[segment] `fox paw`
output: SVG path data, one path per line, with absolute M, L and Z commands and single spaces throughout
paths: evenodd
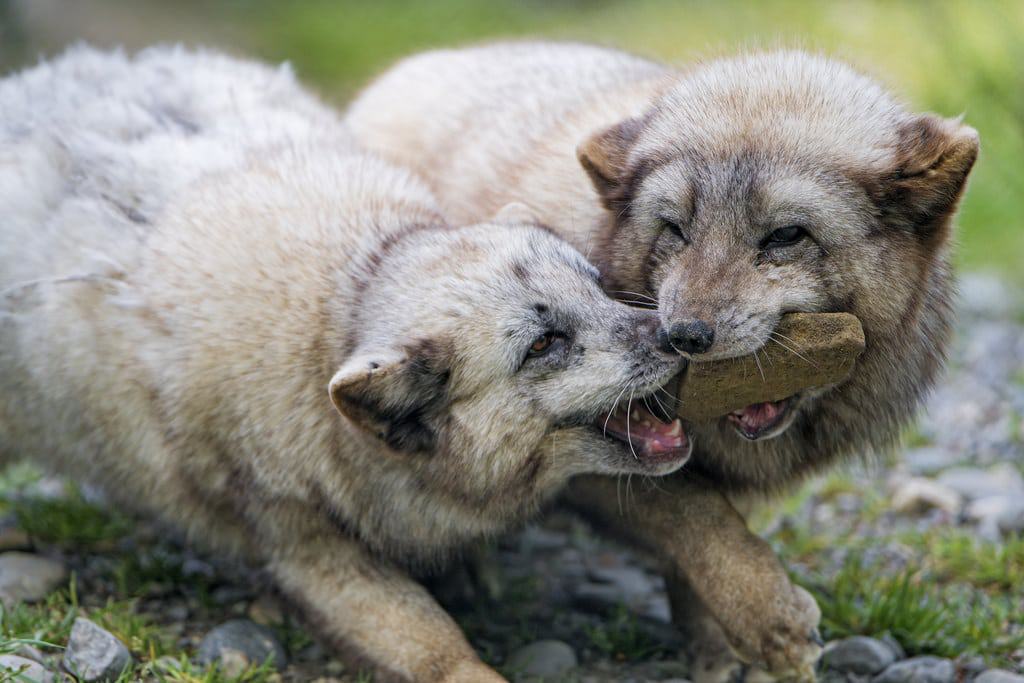
M 822 652 L 822 642 L 817 629 L 821 616 L 819 607 L 813 598 L 805 589 L 787 582 L 784 590 L 780 590 L 771 608 L 753 614 L 757 621 L 748 622 L 739 629 L 725 629 L 730 645 L 743 661 L 763 666 L 772 679 L 789 681 L 815 681 L 815 666 Z

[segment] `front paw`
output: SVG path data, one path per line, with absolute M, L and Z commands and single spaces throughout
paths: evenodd
M 748 607 L 749 619 L 723 619 L 722 625 L 730 644 L 740 658 L 747 662 L 764 666 L 772 677 L 780 680 L 815 681 L 815 666 L 822 652 L 822 643 L 818 630 L 821 614 L 817 603 L 807 591 L 785 579 L 764 606 L 753 604 Z

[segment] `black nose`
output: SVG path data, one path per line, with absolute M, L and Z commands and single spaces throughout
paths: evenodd
M 683 352 L 691 354 L 698 354 L 706 352 L 713 344 L 715 335 L 714 330 L 703 320 L 695 319 L 674 324 L 667 333 L 663 328 L 658 331 L 658 340 L 664 350 L 668 350 L 670 348 L 678 352 Z

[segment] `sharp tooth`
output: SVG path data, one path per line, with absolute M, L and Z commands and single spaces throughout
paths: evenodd
M 682 432 L 682 427 L 680 419 L 675 419 L 671 424 L 671 426 L 667 433 L 672 437 L 678 437 Z
M 631 414 L 631 419 L 635 421 L 640 421 L 640 417 L 638 411 L 639 410 L 634 409 Z

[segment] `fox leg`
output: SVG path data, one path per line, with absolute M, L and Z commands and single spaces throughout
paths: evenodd
M 791 583 L 783 567 L 765 541 L 749 531 L 745 521 L 725 496 L 697 476 L 684 473 L 661 479 L 658 487 L 644 496 L 630 499 L 627 508 L 620 513 L 613 478 L 593 476 L 573 480 L 567 493 L 568 501 L 596 522 L 624 539 L 655 554 L 671 568 L 666 579 L 672 585 L 674 617 L 691 631 L 710 616 L 720 628 L 728 644 L 744 662 L 763 664 L 773 676 L 814 680 L 813 668 L 821 650 L 816 630 L 821 614 L 811 595 Z M 707 639 L 714 646 L 714 635 Z
M 506 680 L 481 662 L 454 621 L 433 599 L 424 588 L 391 564 L 372 557 L 361 545 L 331 533 L 314 543 L 295 544 L 276 556 L 270 563 L 270 571 L 285 593 L 297 602 L 322 635 L 352 660 L 376 669 L 375 681 L 459 683 L 498 683 Z

